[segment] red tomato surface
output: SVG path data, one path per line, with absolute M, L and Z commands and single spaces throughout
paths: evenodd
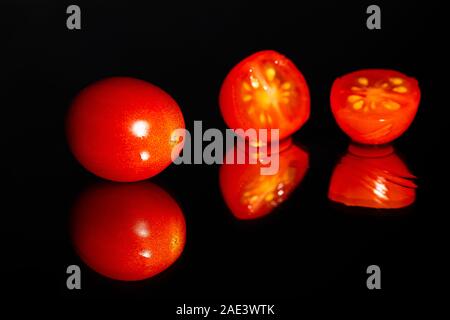
M 288 198 L 292 192 L 302 181 L 308 169 L 308 154 L 297 145 L 291 145 L 279 153 L 279 169 L 277 173 L 273 175 L 261 175 L 261 167 L 267 167 L 266 161 L 259 161 L 263 158 L 257 155 L 247 153 L 246 157 L 253 156 L 258 158 L 257 164 L 252 164 L 247 161 L 245 164 L 223 164 L 220 168 L 219 180 L 221 191 L 225 201 L 231 212 L 236 218 L 246 220 L 259 218 L 265 216 L 271 212 Z M 243 152 L 236 147 L 229 151 L 237 158 L 236 153 Z
M 416 80 L 396 71 L 377 69 L 368 69 L 350 73 L 335 80 L 331 90 L 331 105 L 334 116 L 339 126 L 353 141 L 365 144 L 385 144 L 399 137 L 411 124 L 416 114 L 420 99 L 420 89 Z
M 344 204 L 348 206 L 356 206 L 383 209 L 389 209 L 406 207 L 414 202 L 416 197 L 416 185 L 413 181 L 415 178 L 401 159 L 395 154 L 394 149 L 390 146 L 380 148 L 366 147 L 351 145 L 348 152 L 340 161 L 334 170 L 330 183 L 328 196 L 330 200 Z
M 81 91 L 75 99 L 69 111 L 67 119 L 67 136 L 70 147 L 73 153 L 78 160 L 86 169 L 103 178 L 115 181 L 136 181 L 146 179 L 157 174 L 170 165 L 172 149 L 176 146 L 181 149 L 183 136 L 172 132 L 176 129 L 185 127 L 182 114 L 177 104 L 169 95 L 159 88 L 142 80 L 122 77 L 115 77 L 102 80 L 94 83 Z
M 184 248 L 186 231 L 184 215 L 174 199 L 159 187 L 150 183 L 129 184 L 123 185 L 105 183 L 96 186 L 83 193 L 74 206 L 71 223 L 72 239 L 76 250 L 83 261 L 95 271 L 107 277 L 119 280 L 139 280 L 151 277 L 161 272 L 174 263 L 181 254 Z
M 302 74 L 288 58 L 275 51 L 262 51 L 249 56 L 234 67 L 225 79 L 220 92 L 220 109 L 226 123 L 231 129 L 279 129 L 279 139 L 284 139 L 299 129 L 308 119 L 310 112 L 310 98 L 308 86 Z

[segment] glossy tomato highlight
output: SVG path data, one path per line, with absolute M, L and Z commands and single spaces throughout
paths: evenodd
M 163 271 L 175 262 L 182 253 L 185 243 L 186 229 L 184 216 L 180 208 L 172 197 L 160 188 L 150 183 L 128 184 L 121 184 L 104 183 L 95 186 L 82 194 L 74 206 L 71 222 L 71 233 L 74 246 L 81 259 L 95 271 L 109 278 L 120 280 L 139 280 L 151 277 Z
M 82 90 L 74 100 L 68 113 L 66 128 L 68 141 L 71 149 L 78 161 L 89 171 L 103 178 L 115 181 L 136 181 L 146 179 L 157 174 L 169 166 L 172 160 L 172 150 L 181 150 L 183 139 L 183 133 L 175 129 L 184 129 L 183 116 L 177 104 L 169 95 L 159 88 L 142 80 L 122 77 L 115 77 L 102 80 L 94 83 Z
M 397 138 L 408 129 L 414 118 L 418 109 L 420 98 L 420 89 L 416 80 L 396 71 L 379 69 L 368 69 L 350 73 L 335 80 L 331 90 L 331 105 L 334 116 L 339 126 L 353 141 L 364 144 L 385 144 Z
M 309 117 L 310 111 L 310 98 L 308 86 L 302 74 L 290 60 L 278 52 L 269 50 L 255 53 L 242 61 L 233 68 L 225 79 L 220 92 L 220 109 L 226 124 L 233 129 L 279 129 L 279 139 L 283 139 L 289 136 L 302 127 Z

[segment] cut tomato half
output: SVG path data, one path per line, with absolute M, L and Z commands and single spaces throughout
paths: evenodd
M 235 66 L 227 76 L 222 86 L 220 94 L 220 108 L 225 121 L 231 129 L 279 129 L 279 138 L 284 139 L 299 129 L 307 121 L 310 111 L 310 97 L 307 84 L 302 74 L 288 58 L 275 51 L 261 51 L 248 57 Z
M 420 99 L 420 89 L 416 80 L 396 71 L 377 69 L 370 69 L 353 72 L 335 80 L 331 90 L 331 103 L 332 111 L 339 126 L 353 141 L 365 144 L 382 144 L 387 143 L 399 137 L 411 124 L 417 112 Z

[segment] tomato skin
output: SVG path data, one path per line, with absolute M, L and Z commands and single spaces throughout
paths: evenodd
M 219 173 L 219 181 L 220 187 L 224 200 L 234 217 L 240 220 L 248 220 L 260 218 L 269 214 L 285 201 L 301 182 L 306 174 L 309 163 L 309 157 L 307 152 L 295 145 L 291 145 L 279 153 L 279 171 L 273 175 L 261 175 L 261 168 L 267 167 L 259 162 L 255 164 L 248 163 L 244 164 L 226 164 L 221 165 Z M 235 155 L 239 152 L 245 152 L 236 147 L 228 152 Z
M 369 69 L 352 72 L 336 79 L 332 86 L 330 98 L 332 111 L 337 123 L 342 130 L 355 142 L 363 144 L 371 144 L 376 145 L 389 143 L 402 135 L 410 126 L 417 112 L 420 100 L 420 89 L 417 80 L 394 70 L 376 69 Z M 373 87 L 375 82 L 378 91 L 383 83 L 387 83 L 388 89 L 382 89 L 378 99 L 389 99 L 390 103 L 394 102 L 394 105 L 401 106 L 396 110 L 381 110 L 375 112 L 371 110 L 367 112 L 352 110 L 346 106 L 347 102 L 346 100 L 351 95 L 358 95 L 360 91 L 352 91 L 355 85 L 355 80 L 362 78 L 366 78 L 370 83 L 366 88 Z M 393 92 L 395 86 L 407 88 L 407 92 L 401 93 Z M 401 79 L 404 84 L 396 85 L 389 82 L 389 79 Z M 368 104 L 367 100 L 363 101 Z
M 68 142 L 72 152 L 79 162 L 89 171 L 96 175 L 109 180 L 127 182 L 137 181 L 149 178 L 157 174 L 170 165 L 172 148 L 184 138 L 171 136 L 175 129 L 184 128 L 184 122 L 182 114 L 177 104 L 169 95 L 159 88 L 151 84 L 141 80 L 123 77 L 115 77 L 101 80 L 92 84 L 81 91 L 74 100 L 68 113 L 66 125 L 66 131 Z
M 144 182 L 136 184 L 120 184 L 106 183 L 98 184 L 84 192 L 74 205 L 71 220 L 71 231 L 73 244 L 81 259 L 90 267 L 97 272 L 107 277 L 118 280 L 131 281 L 149 278 L 165 270 L 177 260 L 184 248 L 186 233 L 186 229 L 184 216 L 180 208 L 172 197 L 160 188 L 153 184 Z
M 331 200 L 349 206 L 354 206 L 381 209 L 391 209 L 402 208 L 411 205 L 416 200 L 416 190 L 417 186 L 414 182 L 415 177 L 409 170 L 405 164 L 396 154 L 394 150 L 391 146 L 384 146 L 380 149 L 355 145 L 351 145 L 346 155 L 345 154 L 335 168 L 330 183 L 328 197 Z
M 278 52 L 270 50 L 258 52 L 246 58 L 233 67 L 223 82 L 220 93 L 219 102 L 221 113 L 226 123 L 230 128 L 235 129 L 279 129 L 279 139 L 283 139 L 289 136 L 302 127 L 309 118 L 310 110 L 310 99 L 309 90 L 306 81 L 301 73 L 293 63 L 287 58 Z M 248 109 L 242 102 L 242 98 L 241 87 L 244 80 L 248 80 L 250 75 L 255 74 L 255 70 L 261 69 L 266 63 L 270 63 L 275 68 L 277 72 L 283 75 L 283 78 L 293 86 L 292 92 L 295 93 L 295 97 L 289 108 L 283 107 L 277 112 L 272 106 L 265 111 L 262 104 L 255 99 L 256 112 L 250 115 Z M 262 124 L 258 115 L 266 111 L 265 117 L 270 116 L 274 119 L 274 123 L 270 124 L 266 121 Z M 278 102 L 281 98 L 277 98 Z

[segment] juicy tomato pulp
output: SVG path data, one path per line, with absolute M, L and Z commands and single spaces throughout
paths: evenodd
M 105 79 L 95 83 L 82 90 L 75 99 L 69 111 L 67 121 L 67 135 L 69 144 L 74 155 L 85 168 L 100 177 L 115 181 L 136 181 L 146 179 L 157 174 L 166 168 L 172 161 L 172 150 L 176 147 L 175 151 L 180 150 L 183 142 L 183 135 L 181 131 L 173 131 L 179 128 L 184 128 L 184 122 L 182 114 L 176 102 L 164 91 L 153 85 L 137 79 L 116 77 Z
M 279 139 L 285 138 L 295 132 L 307 121 L 310 111 L 310 98 L 307 84 L 303 76 L 293 63 L 284 56 L 274 51 L 261 51 L 246 58 L 233 68 L 227 76 L 222 86 L 220 94 L 220 108 L 225 121 L 231 129 L 279 129 Z M 269 140 L 272 134 L 268 133 Z
M 344 204 L 348 206 L 356 206 L 383 209 L 389 209 L 406 207 L 414 202 L 416 197 L 416 190 L 417 186 L 414 182 L 415 177 L 409 170 L 403 161 L 395 154 L 394 149 L 390 146 L 379 148 L 364 147 L 351 145 L 348 152 L 340 161 L 334 170 L 330 183 L 328 196 L 330 200 Z
M 411 124 L 417 111 L 420 99 L 420 89 L 416 80 L 396 71 L 376 69 L 370 69 L 353 72 L 335 80 L 331 90 L 331 103 L 332 111 L 339 126 L 353 141 L 365 144 L 382 144 L 387 143 L 399 137 Z
M 245 163 L 247 164 L 223 164 L 220 169 L 219 181 L 221 190 L 225 201 L 232 213 L 236 218 L 246 220 L 259 218 L 270 213 L 288 198 L 294 189 L 300 184 L 308 169 L 308 154 L 298 146 L 294 145 L 290 145 L 289 147 L 278 154 L 278 171 L 272 175 L 261 175 L 261 168 L 267 166 L 264 156 L 260 156 L 256 153 L 247 153 L 246 157 L 256 157 L 257 164 Z M 234 156 L 238 157 L 237 153 L 245 152 L 236 147 L 228 152 Z M 276 155 L 271 156 L 273 162 Z
M 184 248 L 186 231 L 184 215 L 174 199 L 159 187 L 150 183 L 144 183 L 123 185 L 105 183 L 96 186 L 83 193 L 74 206 L 71 222 L 72 239 L 76 250 L 84 262 L 98 273 L 117 280 L 139 280 L 151 277 L 161 272 L 174 263 L 181 254 Z

